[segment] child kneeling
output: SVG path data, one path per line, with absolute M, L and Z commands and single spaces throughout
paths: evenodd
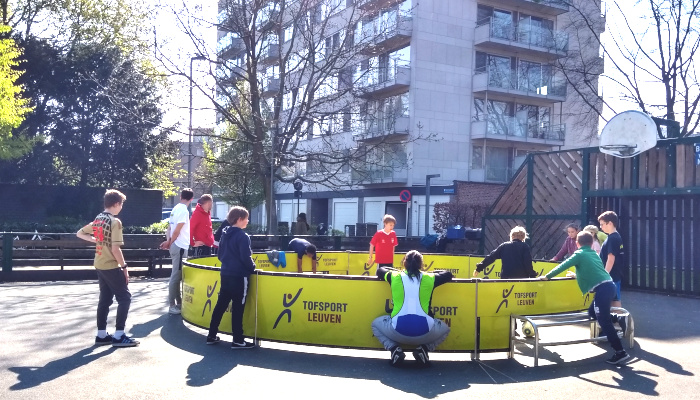
M 407 253 L 402 263 L 406 271 L 397 271 L 381 266 L 377 269 L 377 276 L 390 284 L 394 308 L 391 315 L 381 316 L 372 321 L 372 328 L 374 335 L 391 354 L 391 365 L 397 365 L 406 357 L 400 344 L 419 346 L 413 352 L 414 359 L 425 366 L 429 360 L 428 351 L 432 351 L 445 340 L 451 329 L 443 321 L 434 318 L 429 308 L 433 292 L 436 287 L 451 280 L 453 276 L 449 271 L 441 271 L 434 274 L 421 271 L 423 264 L 423 257 L 418 251 L 412 250 Z

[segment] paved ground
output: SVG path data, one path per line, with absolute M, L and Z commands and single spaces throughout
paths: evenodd
M 180 317 L 165 315 L 166 281 L 140 280 L 130 284 L 134 296 L 127 330 L 141 341 L 141 347 L 122 349 L 93 346 L 97 286 L 95 282 L 28 284 L 0 284 L 0 399 L 120 399 L 263 398 L 306 399 L 485 398 L 529 400 L 541 398 L 599 399 L 604 398 L 627 399 L 646 397 L 700 399 L 700 331 L 700 300 L 632 292 L 624 293 L 624 304 L 636 318 L 637 343 L 631 354 L 636 358 L 625 367 L 608 366 L 603 361 L 609 351 L 607 345 L 584 344 L 552 347 L 545 351 L 541 367 L 533 368 L 529 349 L 521 346 L 515 360 L 508 360 L 505 353 L 485 354 L 480 362 L 470 361 L 468 354 L 432 354 L 432 368 L 419 370 L 411 363 L 400 369 L 389 367 L 386 352 L 319 348 L 263 342 L 263 349 L 232 352 L 227 345 L 209 346 L 204 345 L 204 331 L 184 323 Z M 115 309 L 109 321 L 112 327 Z

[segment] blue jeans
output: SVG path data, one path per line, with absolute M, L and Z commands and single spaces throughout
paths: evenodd
M 602 329 L 612 347 L 616 351 L 622 351 L 623 347 L 611 320 L 611 316 L 610 312 L 611 304 L 616 294 L 616 285 L 611 281 L 599 284 L 594 290 L 595 297 L 589 308 L 588 312 L 591 318 L 595 318 Z

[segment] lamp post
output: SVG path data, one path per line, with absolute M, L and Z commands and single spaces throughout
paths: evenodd
M 429 174 L 431 175 L 426 175 L 426 195 L 425 218 L 425 229 L 426 229 L 425 233 L 426 237 L 429 233 L 429 214 L 430 192 L 430 179 L 440 177 L 440 174 Z
M 192 178 L 191 174 L 192 164 L 192 137 L 193 101 L 193 62 L 196 60 L 207 60 L 203 55 L 198 55 L 190 58 L 189 92 L 189 119 L 188 142 L 188 152 L 187 175 L 187 186 L 192 189 Z

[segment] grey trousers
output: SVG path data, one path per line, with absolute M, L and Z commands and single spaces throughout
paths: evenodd
M 183 258 L 185 260 L 186 250 L 172 244 L 169 250 L 172 261 L 172 269 L 169 284 L 169 301 L 170 305 L 182 303 L 181 294 L 182 266 Z
M 444 341 L 450 332 L 450 328 L 442 321 L 438 319 L 434 319 L 434 324 L 431 330 L 427 333 L 423 335 L 414 337 L 402 335 L 393 328 L 392 323 L 391 316 L 387 315 L 376 318 L 372 323 L 372 330 L 375 336 L 387 350 L 400 344 L 411 345 L 425 345 L 429 351 L 433 351 L 438 345 Z

